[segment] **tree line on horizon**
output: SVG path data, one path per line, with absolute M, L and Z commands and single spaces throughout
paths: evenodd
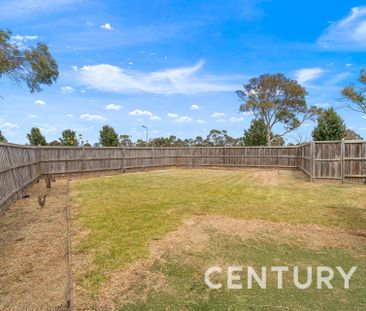
M 236 146 L 267 146 L 267 134 L 265 124 L 257 119 L 253 119 L 249 128 L 245 130 L 242 137 L 236 138 L 229 135 L 226 130 L 212 129 L 206 137 L 198 136 L 192 138 L 180 139 L 173 135 L 166 137 L 158 137 L 147 140 L 139 139 L 132 141 L 130 136 L 126 134 L 118 135 L 114 128 L 108 125 L 103 126 L 99 134 L 99 141 L 92 145 L 79 134 L 70 129 L 64 130 L 58 140 L 47 142 L 45 136 L 41 133 L 40 129 L 35 127 L 27 134 L 27 138 L 30 145 L 39 146 L 62 146 L 103 147 L 171 147 L 198 147 L 221 146 L 231 147 Z M 344 121 L 336 112 L 332 107 L 323 111 L 318 118 L 318 124 L 314 129 L 312 133 L 312 139 L 316 141 L 335 140 L 363 140 L 361 136 L 352 130 L 346 128 Z M 272 146 L 281 146 L 285 145 L 285 140 L 280 136 L 271 134 Z M 288 145 L 297 145 L 308 142 L 307 140 L 299 137 L 296 142 Z M 6 141 L 0 130 L 0 142 Z
M 362 137 L 351 129 L 347 128 L 344 121 L 334 108 L 322 109 L 315 106 L 308 107 L 306 100 L 307 90 L 295 80 L 291 80 L 281 73 L 275 74 L 264 74 L 249 80 L 249 83 L 243 85 L 243 89 L 235 91 L 242 103 L 238 109 L 242 112 L 251 112 L 254 116 L 249 128 L 244 131 L 243 137 L 235 138 L 228 135 L 226 130 L 212 129 L 205 138 L 198 136 L 193 139 L 179 139 L 174 136 L 154 138 L 147 142 L 139 139 L 133 143 L 128 135 L 118 135 L 112 126 L 104 125 L 100 132 L 99 142 L 94 144 L 93 147 L 105 146 L 223 146 L 285 145 L 284 136 L 299 128 L 308 120 L 317 121 L 317 125 L 312 132 L 313 140 L 363 139 Z M 25 84 L 31 93 L 42 91 L 41 86 L 56 83 L 59 74 L 57 63 L 50 53 L 46 44 L 40 42 L 34 47 L 19 47 L 11 39 L 11 32 L 0 30 L 0 77 L 6 77 L 18 84 Z M 359 85 L 353 84 L 342 89 L 342 100 L 347 108 L 366 116 L 366 72 L 362 69 L 358 79 Z M 60 139 L 47 143 L 39 128 L 33 127 L 27 137 L 30 145 L 71 146 L 92 146 L 72 129 L 63 130 Z M 274 133 L 274 128 L 279 125 L 284 130 L 280 133 Z M 0 142 L 7 141 L 0 130 Z M 303 139 L 299 139 L 298 143 L 304 143 Z

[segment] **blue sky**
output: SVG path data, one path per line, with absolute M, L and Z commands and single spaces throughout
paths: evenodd
M 33 126 L 40 127 L 48 140 L 58 139 L 63 129 L 73 128 L 92 144 L 98 140 L 99 130 L 105 123 L 114 126 L 118 133 L 131 135 L 133 139 L 144 138 L 143 123 L 148 126 L 152 137 L 175 135 L 182 138 L 206 135 L 211 128 L 227 129 L 231 136 L 241 136 L 253 117 L 239 112 L 240 103 L 234 92 L 250 78 L 261 74 L 282 72 L 289 77 L 297 80 L 308 90 L 307 104 L 325 107 L 334 106 L 346 121 L 347 126 L 366 138 L 366 119 L 358 114 L 343 108 L 339 100 L 342 87 L 356 80 L 360 69 L 365 68 L 366 34 L 366 4 L 361 1 L 289 1 L 285 0 L 199 1 L 155 1 L 29 0 L 20 1 L 0 0 L 0 28 L 12 30 L 14 41 L 21 45 L 32 45 L 39 41 L 46 42 L 59 65 L 60 75 L 58 82 L 51 87 L 45 87 L 42 93 L 32 94 L 4 79 L 0 80 L 0 128 L 11 143 L 26 143 L 26 135 Z M 287 143 L 299 137 L 309 137 L 314 123 L 308 122 L 299 130 L 286 136 Z

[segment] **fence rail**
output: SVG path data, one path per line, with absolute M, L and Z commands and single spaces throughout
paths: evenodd
M 22 196 L 25 188 L 43 175 L 52 174 L 64 174 L 107 171 L 118 170 L 122 171 L 170 166 L 187 167 L 206 167 L 210 166 L 229 167 L 296 168 L 301 170 L 313 181 L 324 179 L 337 180 L 343 182 L 366 182 L 366 141 L 331 141 L 327 142 L 312 142 L 298 146 L 252 147 L 220 147 L 144 148 L 138 147 L 94 148 L 72 147 L 34 147 L 0 143 L 0 210 L 10 202 Z

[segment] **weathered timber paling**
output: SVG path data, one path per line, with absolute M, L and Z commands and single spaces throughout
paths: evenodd
M 366 183 L 366 141 L 328 141 L 326 142 L 313 142 L 297 146 L 245 147 L 185 147 L 181 148 L 167 147 L 155 147 L 151 148 L 141 147 L 90 148 L 80 147 L 34 147 L 0 143 L 0 210 L 19 197 L 22 190 L 42 175 L 108 171 L 117 170 L 121 171 L 155 168 L 162 168 L 171 166 L 190 167 L 226 167 L 230 168 L 241 167 L 282 168 L 299 168 L 313 181 L 325 179 L 338 180 L 343 183 L 356 182 Z

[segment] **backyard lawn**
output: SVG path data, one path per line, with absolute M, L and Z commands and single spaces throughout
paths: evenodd
M 76 180 L 71 182 L 71 200 L 73 224 L 73 248 L 75 288 L 75 309 L 86 309 L 120 308 L 120 310 L 349 310 L 366 310 L 366 289 L 364 284 L 366 269 L 366 191 L 364 185 L 349 185 L 309 183 L 301 172 L 286 170 L 222 170 L 200 169 L 171 169 L 164 170 Z M 295 288 L 290 278 L 284 280 L 285 288 L 281 290 L 275 288 L 276 283 L 269 277 L 267 289 L 261 289 L 257 286 L 252 289 L 228 290 L 225 286 L 218 290 L 209 289 L 204 281 L 204 272 L 211 266 L 226 267 L 230 265 L 273 266 L 285 265 L 302 267 L 322 265 L 334 267 L 341 266 L 348 270 L 351 266 L 358 266 L 349 290 L 342 289 L 342 279 L 334 278 L 334 289 L 317 290 L 314 286 L 305 291 Z

